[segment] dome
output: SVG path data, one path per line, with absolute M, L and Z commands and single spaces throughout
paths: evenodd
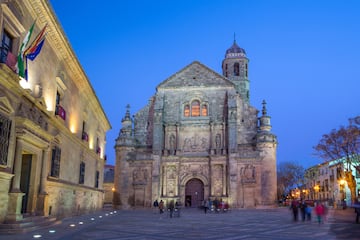
M 235 40 L 233 44 L 228 50 L 227 48 L 225 57 L 234 57 L 245 56 L 246 54 L 245 50 L 244 49 L 239 47 L 236 42 Z

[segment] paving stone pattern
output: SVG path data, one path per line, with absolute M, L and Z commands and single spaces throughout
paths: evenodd
M 157 211 L 143 210 L 137 210 L 119 211 L 115 212 L 109 211 L 98 212 L 95 214 L 64 219 L 60 225 L 39 230 L 29 233 L 14 235 L 0 236 L 0 239 L 10 239 L 14 240 L 29 239 L 33 239 L 33 235 L 38 234 L 42 235 L 41 239 L 59 239 L 63 240 L 72 239 L 84 240 L 95 239 L 105 239 L 110 240 L 119 239 L 140 240 L 151 239 L 158 240 L 181 239 L 222 239 L 226 240 L 241 239 L 258 239 L 301 240 L 308 239 L 325 240 L 342 239 L 351 240 L 360 239 L 360 224 L 355 224 L 355 215 L 353 209 L 341 210 L 330 210 L 326 221 L 322 224 L 318 224 L 314 215 L 312 221 L 303 221 L 293 222 L 291 212 L 286 208 L 271 209 L 235 210 L 228 213 L 217 213 L 206 214 L 202 211 L 197 209 L 183 209 L 179 217 L 170 218 L 168 212 L 160 215 Z M 56 233 L 49 233 L 50 229 L 56 230 Z M 75 227 L 70 227 L 70 224 L 75 224 Z

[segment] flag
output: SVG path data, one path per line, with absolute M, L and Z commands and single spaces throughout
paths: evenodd
M 28 55 L 29 53 L 33 53 L 36 49 L 40 43 L 43 39 L 45 34 L 45 29 L 46 31 L 47 23 L 44 27 L 36 37 L 31 44 L 24 52 L 24 56 Z
M 16 56 L 14 54 L 9 51 L 8 50 L 6 61 L 6 65 L 12 69 L 14 72 L 16 69 L 16 62 L 17 64 Z
M 45 37 L 43 37 L 43 39 L 38 43 L 40 44 L 36 45 L 33 49 L 32 47 L 32 51 L 29 52 L 25 55 L 27 59 L 30 59 L 32 61 L 35 59 L 40 52 L 44 43 L 45 39 Z
M 18 72 L 19 76 L 23 77 L 25 76 L 24 63 L 24 54 L 23 56 L 26 47 L 31 37 L 35 25 L 36 19 L 34 22 L 27 33 L 21 45 L 18 56 L 17 67 Z

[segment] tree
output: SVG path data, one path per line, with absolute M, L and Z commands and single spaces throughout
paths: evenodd
M 290 193 L 291 189 L 296 188 L 294 187 L 299 187 L 304 184 L 304 167 L 293 162 L 288 161 L 286 162 L 282 162 L 278 164 L 277 171 L 278 194 L 279 199 L 280 198 Z
M 347 127 L 342 126 L 338 129 L 334 129 L 328 134 L 324 134 L 317 145 L 313 148 L 316 150 L 316 155 L 320 156 L 324 161 L 334 161 L 338 163 L 342 163 L 344 168 L 344 177 L 347 183 L 351 193 L 351 199 L 354 203 L 356 199 L 356 183 L 355 178 L 352 173 L 352 168 L 358 169 L 360 162 L 360 128 L 350 122 L 350 123 Z

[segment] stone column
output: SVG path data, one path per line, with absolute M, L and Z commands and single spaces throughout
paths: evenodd
M 47 216 L 49 212 L 45 211 L 48 209 L 48 195 L 46 187 L 46 181 L 48 173 L 48 166 L 50 149 L 49 148 L 44 149 L 42 153 L 42 166 L 40 182 L 40 186 L 39 193 L 37 201 L 37 207 L 36 211 L 37 215 L 43 216 Z
M 13 169 L 14 176 L 12 185 L 11 192 L 21 192 L 20 189 L 21 168 L 22 166 L 22 158 L 23 140 L 18 138 L 16 140 L 16 148 L 14 166 L 14 171 Z
M 14 175 L 11 189 L 9 193 L 9 197 L 8 212 L 6 216 L 6 221 L 10 222 L 14 222 L 22 219 L 23 218 L 21 213 L 22 203 L 22 199 L 25 194 L 21 192 L 20 187 L 21 170 L 22 164 L 22 158 L 23 140 L 18 138 L 16 140 L 16 148 L 14 164 L 13 171 Z

